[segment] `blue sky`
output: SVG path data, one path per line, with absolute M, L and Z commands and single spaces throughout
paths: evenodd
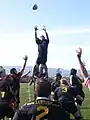
M 87 67 L 89 70 L 90 66 L 89 48 L 90 40 L 90 0 L 39 0 L 0 0 L 0 41 L 1 45 L 0 50 L 0 64 L 3 65 L 22 65 L 23 61 L 22 57 L 26 54 L 27 54 L 29 58 L 27 64 L 28 65 L 34 65 L 37 57 L 37 46 L 34 40 L 34 28 L 33 30 L 34 25 L 38 25 L 39 29 L 40 29 L 38 35 L 38 36 L 44 33 L 41 30 L 42 26 L 45 24 L 47 28 L 48 33 L 50 37 L 50 42 L 48 52 L 48 59 L 47 63 L 48 67 L 59 67 L 69 69 L 73 67 L 78 68 L 79 68 L 79 65 L 76 56 L 76 50 L 79 46 L 83 48 L 83 54 L 82 59 L 87 63 Z M 35 5 L 35 2 L 38 6 L 38 10 L 34 12 L 31 8 L 34 3 Z

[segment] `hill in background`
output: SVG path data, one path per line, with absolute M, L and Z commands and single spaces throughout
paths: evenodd
M 11 68 L 15 67 L 17 70 L 18 72 L 21 68 L 21 66 L 4 66 L 5 70 L 6 68 L 6 73 L 8 74 Z M 57 68 L 48 68 L 48 72 L 50 77 L 55 75 L 55 74 L 57 70 Z M 69 74 L 69 70 L 63 69 L 64 68 L 60 68 L 60 70 L 63 76 L 67 76 L 68 78 Z M 31 73 L 30 75 L 32 75 L 32 71 L 33 67 L 32 66 L 28 66 L 25 68 L 25 72 L 24 73 L 28 72 L 30 69 Z M 80 70 L 78 70 L 78 74 L 81 76 Z M 90 71 L 88 71 L 89 72 L 90 74 Z

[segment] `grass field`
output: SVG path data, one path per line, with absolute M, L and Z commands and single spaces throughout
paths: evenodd
M 21 86 L 21 92 L 20 97 L 21 101 L 20 105 L 23 105 L 25 103 L 31 101 L 29 100 L 34 100 L 34 96 L 33 93 L 34 88 L 32 84 L 32 86 L 30 86 L 27 84 L 22 83 Z M 84 88 L 85 94 L 86 98 L 85 96 L 85 102 L 84 100 L 83 104 L 81 108 L 82 114 L 84 118 L 84 120 L 90 120 L 90 90 L 89 92 L 87 88 Z

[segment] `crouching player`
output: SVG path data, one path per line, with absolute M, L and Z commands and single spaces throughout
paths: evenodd
M 36 103 L 34 104 L 27 104 L 21 107 L 15 114 L 13 120 L 46 120 L 44 119 L 49 120 L 68 120 L 68 116 L 65 112 L 61 107 L 60 104 L 52 103 L 54 102 L 50 101 L 49 97 L 51 92 L 51 84 L 48 80 L 42 79 L 44 80 L 40 80 L 40 79 L 36 81 L 35 91 L 37 96 L 36 101 Z
M 74 115 L 75 119 L 76 120 L 82 120 L 82 117 L 80 112 L 78 112 L 78 110 L 76 106 L 74 101 L 74 97 L 77 95 L 77 91 L 75 87 L 71 86 L 70 85 L 66 79 L 61 79 L 60 82 L 60 87 L 57 88 L 54 93 L 54 99 L 58 102 L 62 104 L 62 108 L 70 114 L 70 113 Z

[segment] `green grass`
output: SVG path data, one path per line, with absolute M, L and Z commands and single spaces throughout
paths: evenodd
M 34 100 L 34 94 L 33 96 L 34 89 L 34 85 L 31 85 L 31 86 L 27 84 L 22 83 L 20 86 L 21 86 L 20 91 L 20 106 L 26 103 Z M 30 97 L 30 98 L 29 99 L 29 97 Z
M 29 100 L 28 97 L 30 97 L 31 100 L 34 100 L 34 95 L 33 95 L 34 88 L 33 85 L 32 86 L 29 86 L 28 84 L 21 84 L 20 98 L 21 102 L 20 105 L 23 105 L 24 103 L 29 102 Z M 82 112 L 82 114 L 85 120 L 90 120 L 90 91 L 87 88 L 84 88 L 85 95 L 86 96 L 84 101 L 82 107 L 81 107 L 81 112 Z M 30 96 L 29 96 L 29 93 L 30 93 Z M 28 91 L 28 90 L 30 90 Z M 29 91 L 30 91 L 30 92 Z M 28 93 L 29 92 L 29 93 Z

